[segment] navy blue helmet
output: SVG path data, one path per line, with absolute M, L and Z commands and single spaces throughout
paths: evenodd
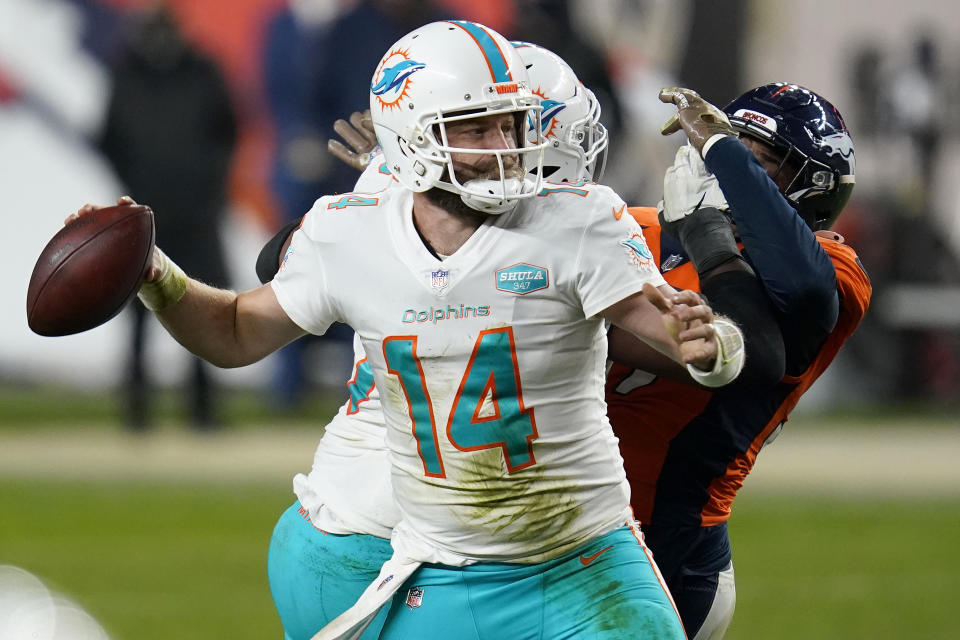
M 852 139 L 841 115 L 832 104 L 817 94 L 798 85 L 778 82 L 767 84 L 749 91 L 723 108 L 732 125 L 739 133 L 768 143 L 784 154 L 779 171 L 798 169 L 784 194 L 807 224 L 815 230 L 828 229 L 846 204 L 855 183 L 855 159 Z

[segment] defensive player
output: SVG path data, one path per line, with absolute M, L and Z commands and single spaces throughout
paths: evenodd
M 294 237 L 283 268 L 270 285 L 237 295 L 191 281 L 158 250 L 141 296 L 169 331 L 190 350 L 222 366 L 242 366 L 309 332 L 321 333 L 335 320 L 357 329 L 381 394 L 392 470 L 391 481 L 402 519 L 391 534 L 395 555 L 357 605 L 321 636 L 334 637 L 371 613 L 402 583 L 401 596 L 394 601 L 381 637 L 422 636 L 439 627 L 453 637 L 636 637 L 683 637 L 681 626 L 631 523 L 621 461 L 604 412 L 602 389 L 605 350 L 604 320 L 622 327 L 687 368 L 702 383 L 717 385 L 732 380 L 742 365 L 742 335 L 730 324 L 722 341 L 709 308 L 682 294 L 657 295 L 662 280 L 650 261 L 640 230 L 612 191 L 598 186 L 546 188 L 527 175 L 542 147 L 524 141 L 527 117 L 539 125 L 541 106 L 530 92 L 522 62 L 503 37 L 480 25 L 457 21 L 427 25 L 403 38 L 385 54 L 370 86 L 373 121 L 391 171 L 406 188 L 320 198 Z
M 708 290 L 736 270 L 748 267 L 757 272 L 774 306 L 785 349 L 785 376 L 773 389 L 741 391 L 696 389 L 615 364 L 607 376 L 607 398 L 610 419 L 618 436 L 632 490 L 631 502 L 678 607 L 691 639 L 722 638 L 734 612 L 735 588 L 727 523 L 734 498 L 764 444 L 773 440 L 802 395 L 833 360 L 844 341 L 854 332 L 869 304 L 872 287 L 853 250 L 828 228 L 844 207 L 854 184 L 854 151 L 850 135 L 837 109 L 822 97 L 795 84 L 775 83 L 752 89 L 720 111 L 686 89 L 664 91 L 660 98 L 678 106 L 678 118 L 664 126 L 667 133 L 682 128 L 693 146 L 681 150 L 671 180 L 692 186 L 686 191 L 665 185 L 663 220 L 673 235 L 660 231 L 656 209 L 634 210 L 667 281 L 679 288 L 704 288 L 714 308 L 723 311 L 726 300 Z M 708 171 L 716 176 L 723 193 L 712 190 Z M 729 222 L 731 215 L 743 252 L 738 249 Z

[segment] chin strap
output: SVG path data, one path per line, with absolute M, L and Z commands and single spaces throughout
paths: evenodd
M 460 192 L 461 200 L 470 208 L 487 214 L 498 215 L 512 211 L 519 203 L 519 197 L 523 197 L 526 186 L 525 181 L 517 178 L 509 178 L 502 181 L 498 180 L 478 179 L 468 181 L 462 185 L 464 189 Z

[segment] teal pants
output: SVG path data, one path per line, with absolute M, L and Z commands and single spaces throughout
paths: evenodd
M 286 640 L 309 640 L 317 631 L 352 605 L 379 573 L 382 564 L 390 558 L 392 551 L 389 540 L 367 535 L 333 535 L 314 528 L 298 500 L 280 516 L 270 542 L 267 565 L 269 582 L 274 602 L 283 626 Z M 387 614 L 386 606 L 362 635 L 362 640 L 376 639 Z
M 486 563 L 459 568 L 425 564 L 411 576 L 395 595 L 380 638 L 394 640 L 437 638 L 464 640 L 556 640 L 565 639 L 590 640 L 685 639 L 684 630 L 671 600 L 648 556 L 648 552 L 630 527 L 622 527 L 583 546 L 564 556 L 541 564 L 529 565 Z

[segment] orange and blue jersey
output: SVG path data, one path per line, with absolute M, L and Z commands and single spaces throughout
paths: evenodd
M 799 372 L 789 372 L 776 386 L 766 390 L 707 390 L 662 378 L 643 374 L 615 363 L 607 376 L 606 397 L 609 418 L 618 437 L 632 494 L 631 501 L 635 516 L 645 525 L 706 527 L 723 523 L 729 518 L 733 499 L 753 465 L 763 443 L 787 418 L 801 396 L 832 362 L 844 341 L 853 333 L 866 311 L 872 288 L 852 249 L 833 233 L 819 232 L 815 238 L 834 266 L 839 304 L 839 318 L 812 360 Z M 661 235 L 654 208 L 633 208 L 629 211 L 641 226 L 648 245 L 667 282 L 677 288 L 700 290 L 696 272 L 681 252 L 675 254 L 672 237 Z

